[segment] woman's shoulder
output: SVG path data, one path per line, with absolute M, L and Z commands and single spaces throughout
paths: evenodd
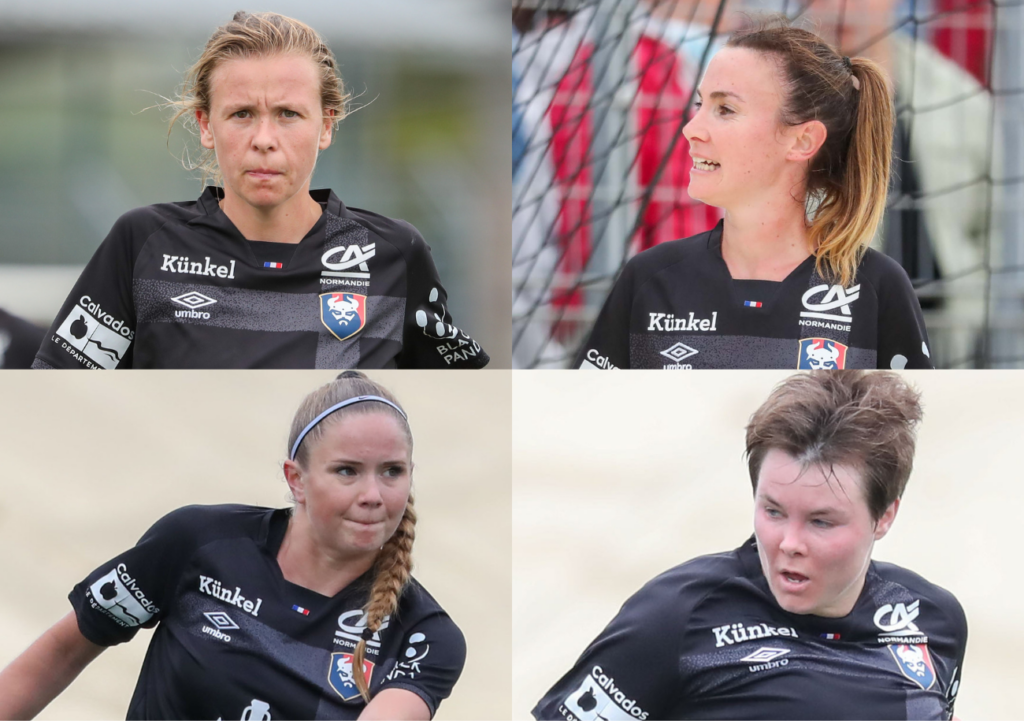
M 716 228 L 685 238 L 666 242 L 642 251 L 631 258 L 626 264 L 623 272 L 640 282 L 664 272 L 673 272 L 675 266 L 681 264 L 699 269 L 707 263 L 713 261 L 716 245 Z
M 147 536 L 158 536 L 170 538 L 180 541 L 190 540 L 194 543 L 212 539 L 243 535 L 257 535 L 274 509 L 238 504 L 220 504 L 218 505 L 192 505 L 181 507 L 170 512 L 158 520 L 147 533 Z
M 344 206 L 342 215 L 359 223 L 383 239 L 403 249 L 421 244 L 425 246 L 425 241 L 415 226 L 407 221 L 390 217 L 371 211 L 359 208 Z
M 858 266 L 857 282 L 866 281 L 876 285 L 897 279 L 909 284 L 909 277 L 905 269 L 893 258 L 873 248 L 868 248 Z
M 922 616 L 918 625 L 924 627 L 926 613 L 921 607 L 921 601 L 933 608 L 938 607 L 948 620 L 958 627 L 966 624 L 965 614 L 960 603 L 953 593 L 941 586 L 932 582 L 915 572 L 892 563 L 873 561 L 872 565 L 875 572 L 885 585 L 895 584 L 906 590 L 905 596 L 908 600 L 903 602 L 907 615 Z M 887 597 L 892 594 L 887 591 L 883 597 Z M 888 604 L 895 609 L 895 603 Z M 879 608 L 884 609 L 884 605 Z
M 700 556 L 674 567 L 660 574 L 643 586 L 632 598 L 630 602 L 640 602 L 646 605 L 663 606 L 667 609 L 694 608 L 723 584 L 745 575 L 745 570 L 737 550 Z
M 185 225 L 207 215 L 207 211 L 200 200 L 160 203 L 137 207 L 122 214 L 114 223 L 109 237 L 126 239 L 147 237 L 164 226 L 170 224 Z

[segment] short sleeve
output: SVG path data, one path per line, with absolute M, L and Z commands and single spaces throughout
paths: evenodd
M 932 369 L 934 365 L 931 359 L 927 333 L 920 304 L 906 272 L 891 259 L 883 257 L 891 265 L 882 276 L 879 291 L 879 314 L 877 368 L 894 369 Z
M 378 691 L 389 688 L 398 688 L 408 690 L 418 695 L 428 706 L 433 717 L 442 700 L 448 697 L 460 676 L 465 662 L 466 646 L 462 632 L 446 614 L 438 613 L 425 618 L 407 631 L 403 640 L 399 657 L 390 669 Z
M 954 718 L 954 708 L 962 677 L 968 634 L 967 620 L 962 608 L 956 601 L 953 616 L 953 641 L 955 653 L 952 669 L 947 678 L 943 679 L 947 706 L 947 718 Z
M 192 554 L 195 544 L 197 520 L 193 507 L 186 507 L 170 513 L 149 529 L 135 546 L 99 567 L 71 591 L 69 599 L 75 611 L 82 634 L 93 643 L 104 646 L 111 646 L 131 640 L 141 627 L 153 627 L 166 616 L 182 571 Z
M 670 599 L 669 590 L 654 581 L 625 603 L 619 613 L 585 651 L 571 670 L 562 677 L 538 703 L 531 713 L 539 721 L 614 721 L 660 719 L 679 704 L 677 698 L 681 684 L 679 665 L 679 632 L 665 624 L 665 620 L 678 618 L 679 606 Z
M 398 358 L 398 366 L 404 368 L 431 368 L 476 369 L 485 367 L 490 359 L 480 345 L 464 330 L 457 327 L 448 308 L 447 294 L 441 282 L 427 245 L 416 229 L 405 222 L 401 225 L 413 235 L 407 258 L 408 265 L 407 274 L 408 282 L 406 312 L 403 336 L 403 348 Z
M 33 368 L 122 369 L 132 367 L 132 344 L 135 334 L 136 317 L 132 292 L 133 268 L 137 252 L 133 250 L 132 227 L 132 214 L 127 214 L 119 219 L 87 265 L 64 303 L 45 337 L 33 364 Z
M 630 365 L 630 322 L 633 302 L 634 276 L 632 261 L 626 265 L 613 287 L 603 306 L 587 340 L 576 357 L 572 367 L 576 369 L 601 370 L 628 369 Z

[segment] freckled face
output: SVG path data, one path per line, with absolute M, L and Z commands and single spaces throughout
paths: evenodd
M 301 468 L 301 481 L 298 489 L 292 487 L 298 511 L 308 515 L 310 531 L 317 546 L 335 555 L 356 556 L 375 554 L 397 529 L 410 495 L 412 466 L 409 444 L 399 421 L 389 414 L 376 412 L 365 415 L 355 414 L 326 422 L 323 435 L 310 451 L 305 468 Z
M 690 145 L 690 156 L 715 162 L 708 168 L 697 161 L 690 173 L 689 195 L 713 206 L 727 208 L 755 200 L 759 194 L 782 183 L 790 184 L 787 179 L 793 168 L 784 158 L 788 148 L 785 144 L 786 129 L 779 121 L 782 98 L 779 71 L 770 57 L 745 48 L 724 48 L 713 57 L 698 89 L 696 114 L 684 128 L 683 133 Z
M 766 455 L 761 468 L 755 499 L 754 527 L 763 573 L 776 600 L 783 609 L 793 613 L 835 617 L 845 616 L 851 611 L 863 587 L 874 542 L 886 534 L 895 516 L 898 501 L 891 506 L 877 523 L 873 521 L 864 496 L 860 470 L 843 465 L 828 469 L 817 466 L 807 468 L 783 451 L 772 448 Z
M 318 151 L 327 148 L 331 141 L 331 121 L 324 118 L 320 100 L 318 71 L 315 62 L 307 57 L 279 54 L 263 57 L 231 59 L 218 64 L 210 78 L 210 112 L 197 111 L 202 146 L 214 150 L 224 179 L 225 195 L 232 195 L 252 207 L 264 209 L 278 207 L 307 194 Z

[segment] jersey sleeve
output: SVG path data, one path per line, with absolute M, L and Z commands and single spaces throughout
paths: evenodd
M 482 368 L 489 363 L 489 356 L 469 334 L 456 326 L 448 308 L 448 299 L 427 245 L 416 229 L 407 223 L 401 223 L 413 236 L 408 252 L 408 282 L 406 312 L 403 335 L 403 348 L 397 360 L 399 368 L 432 368 L 475 369 Z
M 920 304 L 906 272 L 895 261 L 883 256 L 884 261 L 891 265 L 881 277 L 879 291 L 879 311 L 877 368 L 894 369 L 930 369 L 934 367 L 930 355 L 927 333 Z
M 170 513 L 149 529 L 135 546 L 99 567 L 71 591 L 69 598 L 77 616 L 79 628 L 86 638 L 99 645 L 110 646 L 131 640 L 141 627 L 153 627 L 166 616 L 182 570 L 192 554 L 199 522 L 193 507 L 186 507 Z
M 601 370 L 628 369 L 630 365 L 630 322 L 632 310 L 634 289 L 634 266 L 631 261 L 625 267 L 613 287 L 603 306 L 586 342 L 578 353 L 572 365 L 574 369 Z
M 449 696 L 463 669 L 466 655 L 466 645 L 462 632 L 446 614 L 440 613 L 429 616 L 407 631 L 402 643 L 400 656 L 385 678 L 379 690 L 391 688 L 405 689 L 418 695 L 429 707 L 431 716 L 435 714 L 441 701 Z
M 619 613 L 583 653 L 571 670 L 562 677 L 538 703 L 531 713 L 540 721 L 612 721 L 664 719 L 675 705 L 681 684 L 679 665 L 679 643 L 682 626 L 678 626 L 679 606 L 666 588 L 658 586 L 655 580 L 624 604 Z M 666 619 L 676 619 L 670 627 Z
M 123 369 L 132 367 L 132 343 L 134 339 L 136 319 L 132 290 L 133 268 L 138 252 L 133 246 L 133 215 L 129 213 L 119 219 L 87 265 L 64 303 L 45 337 L 33 363 L 32 368 Z

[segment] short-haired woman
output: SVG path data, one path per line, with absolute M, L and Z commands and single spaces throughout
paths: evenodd
M 293 419 L 284 474 L 295 503 L 292 509 L 272 509 L 238 505 L 184 507 L 163 517 L 133 547 L 95 570 L 69 594 L 73 609 L 0 673 L 0 718 L 29 718 L 37 714 L 107 647 L 130 640 L 141 627 L 156 627 L 128 712 L 128 718 L 219 718 L 272 719 L 296 718 L 429 719 L 457 681 L 466 656 L 463 634 L 439 605 L 410 575 L 416 517 L 411 496 L 413 442 L 405 412 L 390 393 L 355 370 L 307 395 Z
M 330 190 L 309 190 L 318 153 L 329 147 L 348 100 L 332 53 L 312 27 L 275 13 L 240 13 L 213 33 L 198 61 L 187 73 L 173 122 L 182 116 L 198 133 L 203 148 L 197 167 L 223 186 L 208 186 L 197 201 L 155 205 L 130 211 L 119 219 L 82 274 L 56 318 L 35 360 L 35 368 L 480 368 L 490 358 L 473 339 L 453 324 L 445 294 L 425 241 L 410 224 L 347 206 Z
M 751 418 L 746 435 L 748 465 L 754 494 L 754 536 L 736 550 L 693 559 L 654 579 L 626 602 L 617 616 L 532 711 L 537 719 L 674 719 L 697 718 L 766 719 L 950 719 L 961 675 L 967 636 L 965 613 L 953 595 L 903 567 L 871 560 L 873 545 L 891 530 L 910 474 L 921 408 L 918 393 L 895 373 L 844 371 L 796 375 L 781 383 Z
M 774 17 L 733 35 L 711 61 L 697 92 L 697 112 L 684 129 L 694 162 L 689 189 L 690 196 L 725 210 L 724 218 L 712 231 L 661 245 L 635 256 L 623 269 L 573 367 L 588 369 L 643 368 L 932 368 L 922 312 L 906 273 L 894 260 L 868 248 L 884 212 L 890 172 L 894 109 L 890 85 L 881 68 L 869 59 L 844 57 L 813 33 L 790 26 L 785 17 Z

